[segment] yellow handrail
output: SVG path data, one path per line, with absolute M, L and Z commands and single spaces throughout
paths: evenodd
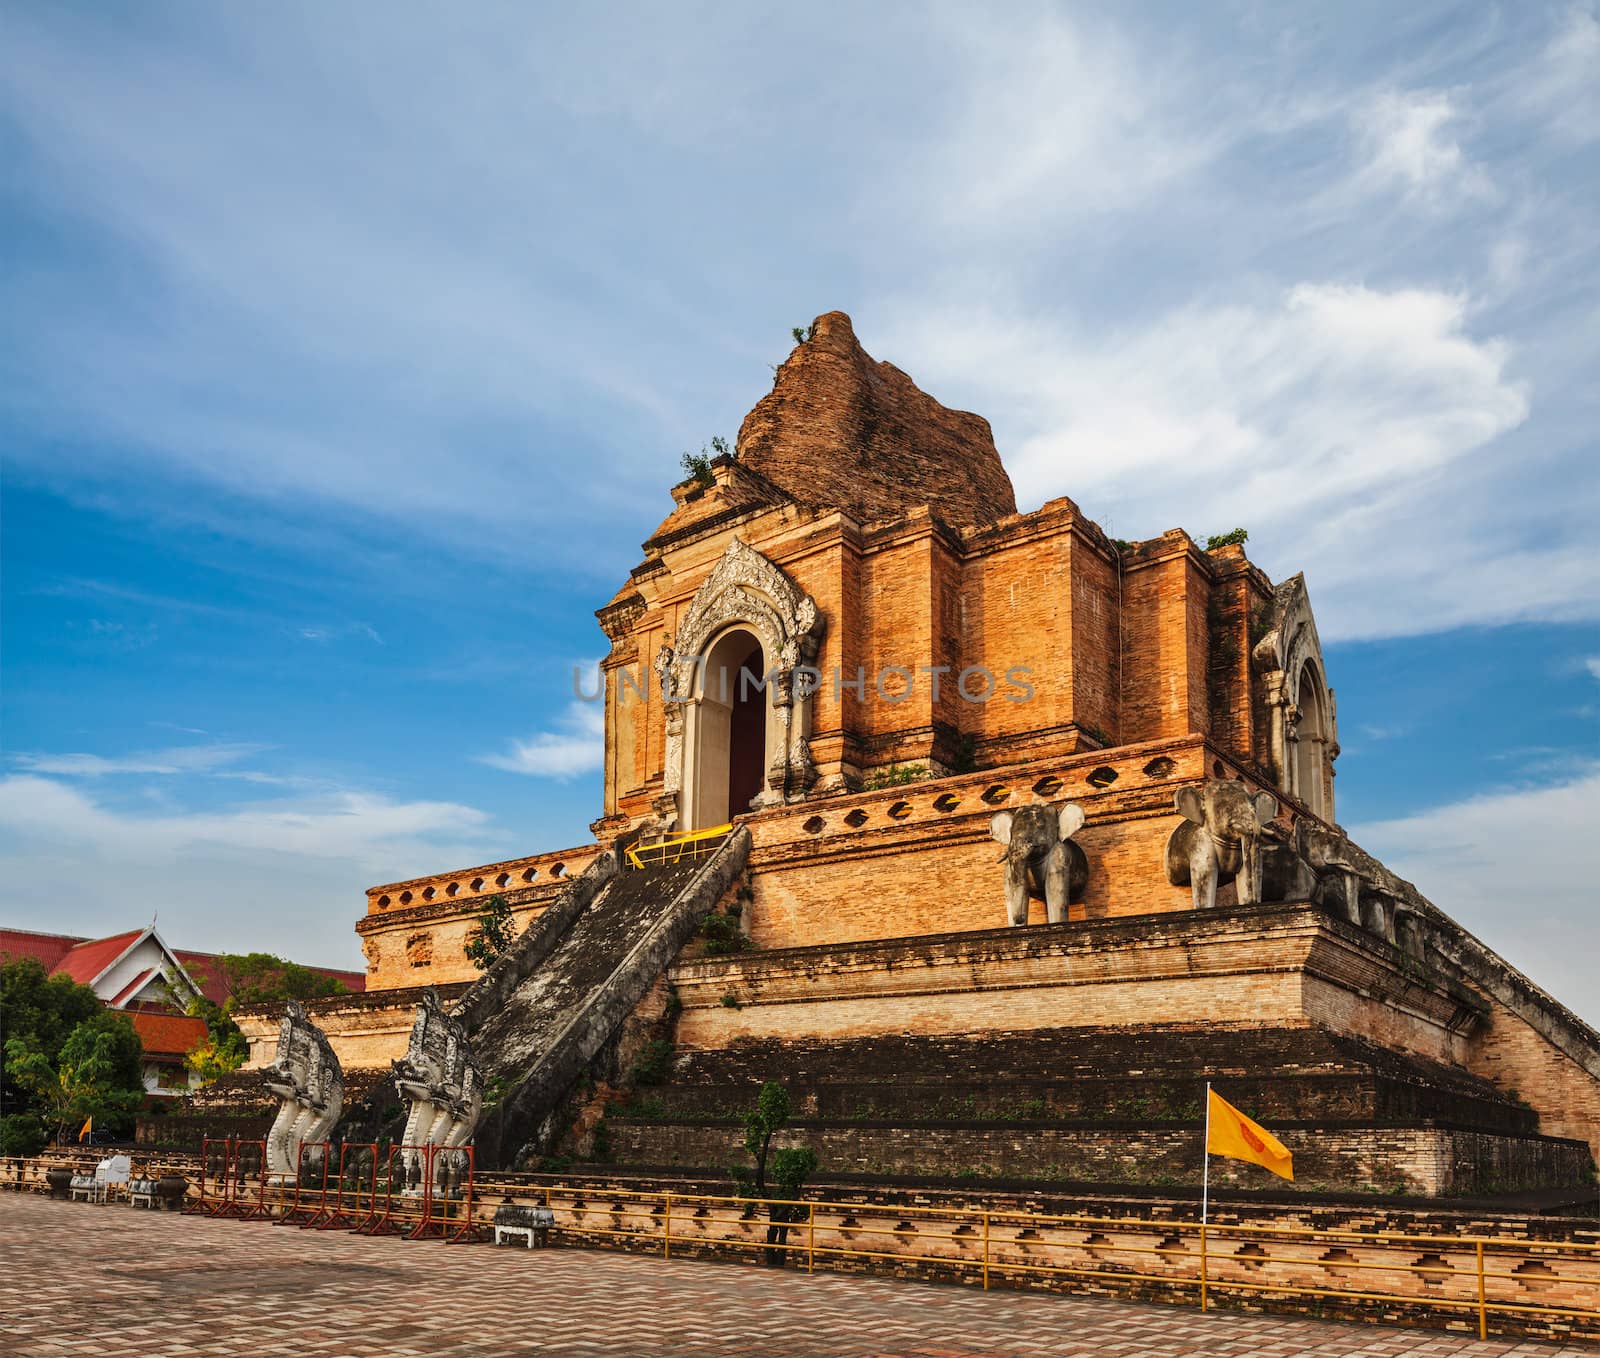
M 686 858 L 705 856 L 714 851 L 714 847 L 703 842 L 724 837 L 732 830 L 732 823 L 706 829 L 667 836 L 658 842 L 646 845 L 632 844 L 626 851 L 627 858 L 635 869 L 663 863 L 677 863 Z
M 1198 1294 L 1202 1307 L 1215 1306 L 1217 1293 L 1416 1306 L 1437 1315 L 1468 1314 L 1481 1336 L 1489 1336 L 1492 1317 L 1528 1316 L 1600 1324 L 1600 1309 L 1568 1304 L 1543 1305 L 1526 1291 L 1489 1285 L 1524 1281 L 1518 1273 L 1487 1267 L 1487 1254 L 1548 1261 L 1569 1267 L 1538 1276 L 1536 1286 L 1591 1287 L 1600 1300 L 1600 1243 L 1262 1225 L 1202 1223 L 1168 1219 L 1062 1215 L 988 1209 L 739 1197 L 675 1191 L 550 1187 L 547 1204 L 558 1211 L 558 1230 L 581 1240 L 656 1241 L 674 1257 L 690 1257 L 704 1247 L 804 1256 L 808 1272 L 822 1263 L 851 1260 L 930 1265 L 979 1274 L 986 1290 L 994 1274 L 1004 1278 L 1060 1278 L 1136 1287 L 1150 1283 Z M 1252 1256 L 1243 1267 L 1323 1268 L 1331 1275 L 1357 1270 L 1378 1285 L 1341 1288 L 1291 1274 L 1285 1281 L 1241 1276 L 1239 1259 L 1216 1250 L 1217 1236 L 1294 1243 L 1361 1247 L 1370 1257 L 1331 1261 L 1292 1254 Z M 1017 1255 L 1017 1242 L 996 1238 L 996 1225 L 1097 1234 L 1107 1228 L 1162 1236 L 1162 1245 L 1106 1240 L 1028 1239 L 1022 1249 L 1070 1253 L 1051 1262 Z M 774 1207 L 806 1209 L 790 1229 L 805 1236 L 780 1242 L 760 1237 L 761 1214 Z M 1168 1266 L 1152 1272 L 1128 1262 L 1085 1266 L 1076 1256 L 1086 1250 L 1092 1256 L 1157 1256 Z M 856 1236 L 894 1236 L 900 1249 L 854 1247 L 849 1243 Z M 1445 1257 L 1440 1260 L 1408 1257 L 1430 1246 Z M 858 1222 L 861 1215 L 880 1215 L 901 1225 Z M 925 1228 L 961 1224 L 966 1234 Z M 908 1220 L 926 1223 L 901 1239 Z M 1198 1266 L 1194 1272 L 1172 1271 L 1179 1261 Z M 1406 1286 L 1404 1279 L 1417 1279 L 1421 1290 Z M 1184 1248 L 1183 1236 L 1200 1248 Z

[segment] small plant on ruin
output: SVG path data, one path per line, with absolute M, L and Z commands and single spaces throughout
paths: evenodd
M 1221 534 L 1209 536 L 1206 540 L 1206 549 L 1210 551 L 1229 546 L 1242 545 L 1248 540 L 1249 534 L 1245 528 L 1236 528 L 1228 532 Z
M 807 1179 L 813 1174 L 818 1164 L 815 1152 L 805 1147 L 772 1149 L 772 1138 L 791 1121 L 791 1103 L 785 1087 L 770 1080 L 762 1086 L 755 1107 L 746 1113 L 744 1147 L 755 1162 L 754 1168 L 735 1167 L 733 1171 L 741 1196 L 760 1200 L 772 1196 L 789 1201 L 769 1203 L 766 1260 L 767 1267 L 784 1267 L 789 1226 L 804 1219 L 805 1207 L 791 1200 L 798 1198 Z
M 815 330 L 815 323 L 802 327 L 797 326 L 792 328 L 791 333 L 796 345 L 802 345 L 814 338 Z
M 716 482 L 711 466 L 711 457 L 703 451 L 699 454 L 684 452 L 680 460 L 680 464 L 687 475 L 702 487 L 710 487 Z
M 741 931 L 740 924 L 741 909 L 737 904 L 729 906 L 726 913 L 713 910 L 704 916 L 699 931 L 700 935 L 705 941 L 704 951 L 706 956 L 717 956 L 730 955 L 745 951 L 750 944 Z
M 687 475 L 703 488 L 709 488 L 715 484 L 715 476 L 712 465 L 715 460 L 722 458 L 736 459 L 736 452 L 726 439 L 715 435 L 705 447 L 697 454 L 686 452 L 681 455 L 680 464 Z
M 477 917 L 477 929 L 464 945 L 464 953 L 478 971 L 486 971 L 509 949 L 515 937 L 515 927 L 511 909 L 504 896 L 497 892 L 488 899 L 484 913 Z
M 871 791 L 912 784 L 926 779 L 930 774 L 925 767 L 914 765 L 900 766 L 897 762 L 875 772 L 866 782 L 864 790 Z
M 723 994 L 720 998 L 719 1002 L 722 1007 L 736 1009 L 743 1008 L 736 994 L 729 992 Z
M 634 1061 L 627 1075 L 627 1083 L 637 1086 L 653 1086 L 663 1084 L 670 1077 L 675 1051 L 674 1044 L 664 1039 L 653 1039 L 645 1044 Z
M 953 751 L 950 765 L 951 773 L 964 774 L 976 771 L 977 765 L 976 738 L 971 733 L 963 733 L 958 738 Z

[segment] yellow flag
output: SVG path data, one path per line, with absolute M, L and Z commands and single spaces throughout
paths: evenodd
M 92 1131 L 92 1115 L 88 1117 L 80 1130 L 79 1136 L 80 1144 Z
M 1212 1091 L 1208 1091 L 1209 1100 L 1207 1150 L 1211 1154 L 1240 1159 L 1260 1165 L 1286 1180 L 1293 1180 L 1292 1155 L 1273 1135 Z

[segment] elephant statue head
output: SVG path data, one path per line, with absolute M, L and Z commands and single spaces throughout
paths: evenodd
M 1278 800 L 1265 791 L 1252 796 L 1241 782 L 1210 778 L 1202 785 L 1179 788 L 1175 797 L 1175 809 L 1186 818 L 1169 837 L 1166 854 L 1167 879 L 1175 885 L 1191 885 L 1195 909 L 1214 908 L 1218 883 L 1236 879 L 1238 904 L 1255 904 L 1261 900 L 1263 831 L 1278 813 Z
M 1041 803 L 995 813 L 990 822 L 991 837 L 1006 847 L 1000 861 L 1006 865 L 1006 898 L 1009 922 L 1013 926 L 1027 925 L 1030 898 L 1045 900 L 1049 923 L 1066 922 L 1068 902 L 1080 898 L 1088 880 L 1088 860 L 1082 848 L 1071 840 L 1085 822 L 1085 811 L 1074 802 L 1057 807 Z

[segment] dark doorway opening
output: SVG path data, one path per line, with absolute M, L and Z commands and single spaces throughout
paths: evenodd
M 765 781 L 767 700 L 762 683 L 764 672 L 764 655 L 760 644 L 756 642 L 736 667 L 728 667 L 734 677 L 729 727 L 728 789 L 727 805 L 729 817 L 748 811 L 752 800 L 760 793 Z

